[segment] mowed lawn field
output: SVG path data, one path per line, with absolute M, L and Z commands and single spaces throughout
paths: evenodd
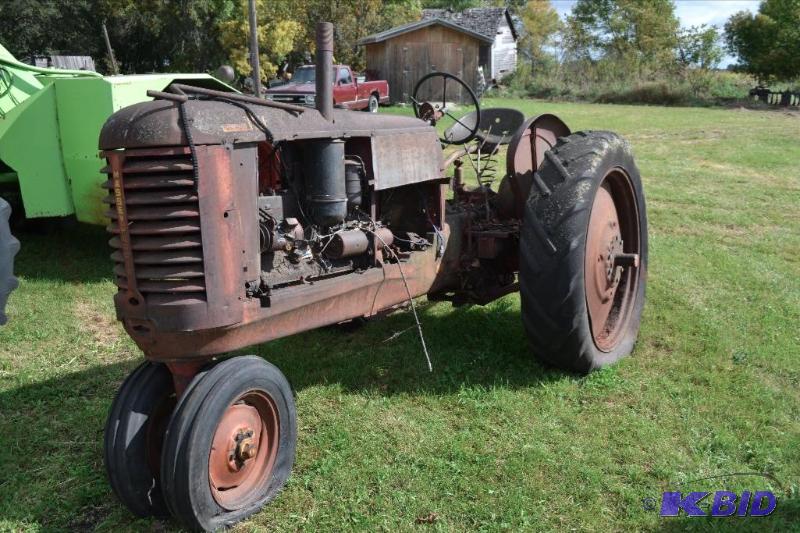
M 350 332 L 331 327 L 251 348 L 281 368 L 296 390 L 299 436 L 295 469 L 284 491 L 272 505 L 235 530 L 386 531 L 608 531 L 710 529 L 800 531 L 800 115 L 776 111 L 557 104 L 526 100 L 484 101 L 484 105 L 517 107 L 529 115 L 554 111 L 574 129 L 609 129 L 630 140 L 644 180 L 650 228 L 649 285 L 641 332 L 633 355 L 614 366 L 584 377 L 544 367 L 534 360 L 521 326 L 519 295 L 510 295 L 486 307 L 451 308 L 450 304 L 420 301 L 421 318 L 435 370 L 429 374 L 408 312 L 400 312 Z M 141 361 L 141 354 L 115 321 L 109 252 L 103 228 L 79 227 L 47 235 L 24 233 L 16 267 L 21 281 L 9 304 L 10 323 L 0 329 L 0 530 L 174 530 L 175 523 L 135 519 L 111 494 L 102 466 L 102 432 L 107 410 L 122 379 Z M 777 509 L 768 518 L 661 518 L 642 503 L 668 490 L 772 490 L 778 497 Z M 759 471 L 772 477 L 725 475 Z

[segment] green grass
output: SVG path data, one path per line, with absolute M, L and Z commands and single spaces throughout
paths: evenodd
M 388 342 L 387 338 L 413 324 L 409 313 L 399 313 L 350 333 L 329 328 L 252 348 L 282 369 L 296 390 L 299 425 L 298 460 L 286 489 L 272 505 L 236 530 L 489 530 L 610 531 L 698 529 L 800 530 L 800 148 L 800 118 L 777 112 L 546 103 L 520 100 L 487 103 L 517 107 L 529 115 L 556 112 L 574 129 L 612 129 L 630 139 L 645 181 L 650 224 L 649 296 L 635 354 L 615 366 L 585 377 L 541 367 L 531 356 L 520 324 L 518 295 L 508 296 L 484 308 L 458 308 L 421 301 L 421 316 L 435 371 L 429 375 L 413 329 Z M 121 381 L 142 356 L 115 321 L 106 236 L 101 228 L 79 228 L 46 236 L 24 233 L 17 267 L 22 283 L 9 302 L 10 323 L 0 329 L 0 530 L 161 530 L 175 525 L 134 519 L 113 497 L 103 475 L 102 432 L 106 412 Z M 741 477 L 683 484 L 683 490 L 758 489 L 774 490 L 780 499 L 774 515 L 761 519 L 660 519 L 655 511 L 643 511 L 642 501 L 678 483 L 728 472 L 769 472 L 780 482 Z M 417 525 L 415 519 L 436 513 L 433 525 Z

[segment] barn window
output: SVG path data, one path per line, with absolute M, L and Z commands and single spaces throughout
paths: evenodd
M 488 68 L 490 61 L 490 57 L 491 47 L 487 45 L 481 45 L 479 49 L 479 65 Z

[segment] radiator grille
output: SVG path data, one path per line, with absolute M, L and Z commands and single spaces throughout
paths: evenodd
M 111 256 L 115 263 L 114 272 L 117 286 L 124 291 L 129 288 L 123 250 L 123 241 L 120 237 L 120 223 L 115 197 L 124 197 L 124 211 L 127 218 L 130 249 L 135 275 L 135 288 L 146 298 L 155 299 L 162 303 L 188 299 L 206 299 L 206 293 L 198 196 L 193 177 L 191 157 L 185 150 L 164 150 L 163 153 L 151 151 L 138 155 L 133 151 L 126 153 L 122 168 L 122 186 L 124 195 L 115 195 L 113 178 L 102 184 L 110 193 L 103 201 L 111 207 L 105 214 L 112 220 L 107 230 L 113 235 L 109 242 L 114 251 Z M 101 171 L 111 175 L 111 165 Z

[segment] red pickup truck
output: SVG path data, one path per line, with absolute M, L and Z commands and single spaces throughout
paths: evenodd
M 380 104 L 387 104 L 389 100 L 389 91 L 388 82 L 384 80 L 358 82 L 348 65 L 334 65 L 334 86 L 333 91 L 334 105 L 353 110 L 367 110 L 371 112 L 377 112 Z M 266 92 L 266 99 L 289 103 L 315 105 L 315 68 L 312 64 L 296 68 L 290 82 L 270 88 Z

